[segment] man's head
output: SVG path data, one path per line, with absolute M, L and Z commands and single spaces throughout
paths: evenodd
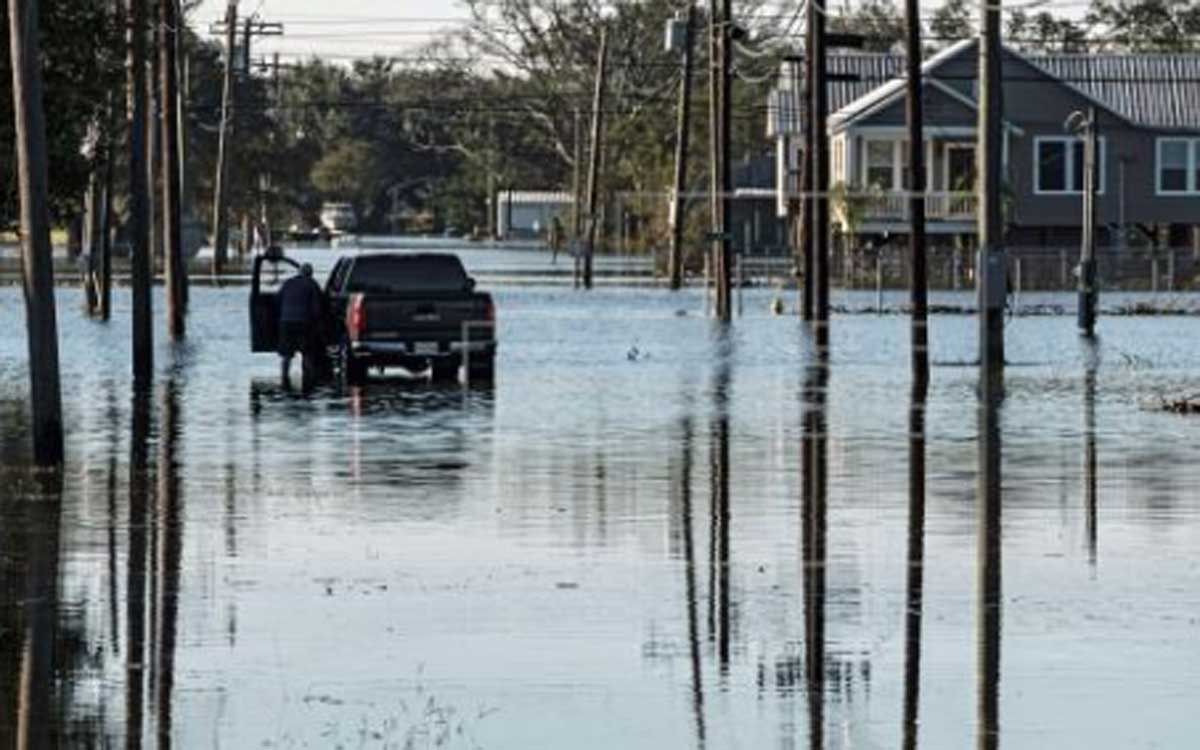
M 311 278 L 314 272 L 312 265 L 308 263 L 303 263 L 300 268 L 300 272 L 304 277 Z

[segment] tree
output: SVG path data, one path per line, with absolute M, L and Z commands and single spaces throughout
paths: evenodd
M 974 32 L 974 25 L 972 21 L 972 11 L 974 4 L 968 4 L 967 0 L 948 0 L 934 12 L 929 25 L 931 32 L 939 47 L 948 46 L 956 41 L 970 37 Z
M 1018 8 L 1012 12 L 1006 25 L 1006 42 L 1024 51 L 1031 52 L 1050 52 L 1085 53 L 1088 48 L 1087 32 L 1084 27 L 1068 18 L 1061 18 L 1045 11 L 1030 15 L 1023 10 Z
M 832 17 L 830 26 L 833 33 L 853 33 L 866 35 L 864 50 L 870 52 L 893 52 L 903 45 L 905 34 L 905 20 L 897 8 L 893 0 L 864 0 L 854 6 L 849 0 L 843 0 L 837 15 Z
M 372 144 L 358 140 L 333 145 L 313 166 L 311 176 L 312 184 L 329 200 L 351 202 L 359 216 L 371 204 L 376 194 L 381 173 L 378 167 L 378 160 Z
M 1190 0 L 1093 0 L 1087 16 L 1088 23 L 1104 29 L 1108 38 L 1121 49 L 1132 52 L 1182 52 L 1195 51 L 1199 45 L 1197 39 L 1200 34 L 1200 4 Z
M 52 222 L 61 223 L 81 210 L 81 202 L 92 165 L 81 153 L 89 125 L 101 121 L 108 93 L 119 88 L 123 79 L 123 22 L 113 14 L 110 0 L 43 0 L 39 5 L 39 41 L 42 53 L 47 142 L 50 178 L 49 185 Z M 14 173 L 8 172 L 15 166 L 11 60 L 6 52 L 0 55 L 0 165 L 4 165 L 0 178 L 0 230 L 12 227 L 17 215 Z M 8 47 L 8 3 L 0 4 L 0 24 L 3 28 L 5 51 Z

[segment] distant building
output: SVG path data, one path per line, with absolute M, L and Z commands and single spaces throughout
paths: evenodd
M 497 209 L 496 225 L 498 238 L 509 240 L 545 239 L 554 218 L 557 217 L 565 229 L 570 227 L 574 202 L 572 195 L 568 192 L 538 191 L 509 191 L 498 192 L 496 203 Z
M 1005 48 L 1003 58 L 1004 139 L 1003 143 L 1004 201 L 1008 243 L 1016 245 L 1077 245 L 1082 217 L 1083 141 L 1065 131 L 1064 123 L 1073 112 L 1096 106 L 1099 129 L 1099 239 L 1102 245 L 1123 246 L 1131 237 L 1146 242 L 1188 242 L 1200 220 L 1200 70 L 1200 56 L 1192 54 L 1036 55 Z M 904 57 L 886 54 L 830 55 L 830 73 L 842 74 L 829 83 L 830 116 L 828 133 L 832 188 L 853 198 L 834 199 L 834 223 L 861 241 L 896 240 L 909 231 Z M 978 41 L 962 40 L 923 62 L 928 233 L 932 242 L 973 241 L 976 233 L 976 132 L 978 113 Z M 786 62 L 779 88 L 768 101 L 772 134 L 793 145 L 801 139 L 800 62 Z M 794 145 L 780 150 L 778 174 L 793 177 L 798 155 Z

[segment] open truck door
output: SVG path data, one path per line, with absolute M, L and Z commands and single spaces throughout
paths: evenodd
M 301 267 L 298 262 L 285 256 L 279 246 L 272 246 L 264 253 L 256 255 L 253 260 L 251 291 L 249 308 L 250 316 L 251 350 L 255 353 L 275 352 L 278 348 L 279 324 L 279 311 L 276 291 L 267 292 L 262 290 L 262 273 L 265 265 L 269 263 L 277 274 L 279 264 L 286 264 L 297 270 Z

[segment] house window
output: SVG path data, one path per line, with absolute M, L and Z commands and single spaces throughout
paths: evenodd
M 891 140 L 866 140 L 865 181 L 867 188 L 879 188 L 885 190 L 895 190 L 895 152 L 896 142 Z
M 1179 193 L 1179 194 L 1200 192 L 1200 139 L 1159 139 L 1157 150 L 1157 182 L 1158 192 L 1165 194 Z
M 1043 137 L 1035 139 L 1035 192 L 1044 194 L 1065 193 L 1081 193 L 1085 183 L 1084 173 L 1085 161 L 1085 144 L 1082 139 L 1074 137 Z M 1105 139 L 1098 139 L 1098 165 L 1097 192 L 1103 193 L 1105 182 Z

